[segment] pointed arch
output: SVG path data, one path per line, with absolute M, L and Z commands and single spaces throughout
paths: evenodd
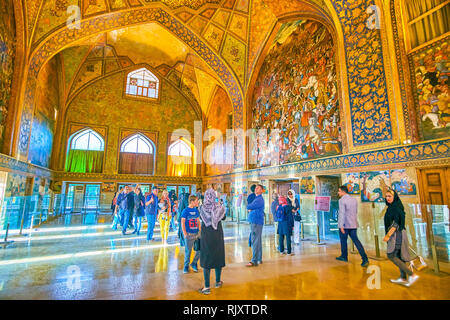
M 143 134 L 141 133 L 135 133 L 122 140 L 119 151 L 119 174 L 141 174 L 154 175 L 155 168 L 156 150 L 154 142 Z
M 195 149 L 194 145 L 184 138 L 182 137 L 172 142 L 168 147 L 167 152 L 167 175 L 174 176 L 196 176 L 197 172 L 197 165 L 193 156 L 195 153 Z
M 99 133 L 90 128 L 85 128 L 76 132 L 70 136 L 67 145 L 66 161 L 65 166 L 65 171 L 69 172 L 92 173 L 101 173 L 103 169 L 104 147 L 105 146 L 104 139 Z
M 127 74 L 127 77 L 125 89 L 125 94 L 128 96 L 143 97 L 153 99 L 159 99 L 160 81 L 158 77 L 145 67 L 143 67 L 132 71 Z

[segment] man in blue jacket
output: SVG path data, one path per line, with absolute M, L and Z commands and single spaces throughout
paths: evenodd
M 145 202 L 146 200 L 145 207 L 145 211 L 147 219 L 147 239 L 148 241 L 153 240 L 153 234 L 157 216 L 158 210 L 158 206 L 159 200 L 157 194 L 158 196 L 158 189 L 155 185 L 152 189 L 152 193 L 146 197 Z
M 262 185 L 258 184 L 255 189 L 256 198 L 252 202 L 247 205 L 247 210 L 249 210 L 248 220 L 251 225 L 251 239 L 252 257 L 251 261 L 247 265 L 247 267 L 252 267 L 262 263 L 262 231 L 264 223 L 264 200 L 262 196 L 264 189 Z
M 250 188 L 251 192 L 249 196 L 247 198 L 247 205 L 251 203 L 256 197 L 255 191 L 256 187 L 256 186 L 254 183 Z M 249 239 L 249 247 L 251 247 L 251 234 L 250 232 Z

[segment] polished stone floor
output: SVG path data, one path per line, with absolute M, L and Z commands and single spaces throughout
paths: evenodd
M 324 245 L 318 245 L 311 241 L 305 241 L 294 247 L 295 256 L 283 256 L 276 252 L 273 226 L 265 226 L 263 233 L 263 264 L 254 268 L 245 268 L 251 254 L 248 244 L 249 225 L 226 222 L 224 226 L 226 249 L 226 266 L 223 270 L 224 287 L 212 290 L 211 295 L 205 296 L 196 292 L 203 284 L 203 272 L 183 274 L 182 267 L 184 256 L 184 247 L 180 249 L 175 232 L 170 233 L 168 245 L 161 245 L 158 225 L 156 232 L 156 241 L 146 242 L 145 228 L 140 236 L 130 234 L 122 235 L 120 231 L 113 231 L 109 223 L 95 225 L 45 226 L 22 236 L 14 235 L 10 238 L 14 243 L 5 248 L 0 248 L 0 299 L 220 299 L 434 299 L 450 299 L 450 275 L 444 272 L 437 276 L 430 268 L 419 272 L 420 280 L 410 288 L 390 283 L 389 279 L 398 277 L 398 272 L 391 262 L 370 260 L 372 265 L 379 267 L 380 280 L 378 288 L 369 288 L 368 282 L 374 284 L 374 270 L 370 274 L 360 266 L 359 254 L 350 254 L 348 263 L 334 260 L 339 252 L 339 243 L 329 241 Z M 214 284 L 214 271 L 210 281 Z

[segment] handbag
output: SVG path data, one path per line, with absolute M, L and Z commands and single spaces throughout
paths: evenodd
M 200 251 L 200 238 L 197 238 L 194 242 L 193 247 L 195 252 L 196 251 Z
M 413 252 L 415 254 L 416 258 L 415 258 L 409 262 L 409 267 L 412 272 L 414 268 L 418 271 L 420 271 L 428 266 L 422 256 L 418 255 L 412 248 L 413 247 L 409 247 L 409 250 Z M 417 265 L 413 262 L 418 259 L 417 263 L 418 261 Z
M 300 214 L 296 215 L 298 214 L 294 215 L 294 220 L 300 222 L 302 219 Z

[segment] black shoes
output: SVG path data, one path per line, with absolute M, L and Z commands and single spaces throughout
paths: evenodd
M 341 256 L 337 257 L 336 256 L 336 260 L 343 261 L 344 262 L 348 262 L 348 259 Z

